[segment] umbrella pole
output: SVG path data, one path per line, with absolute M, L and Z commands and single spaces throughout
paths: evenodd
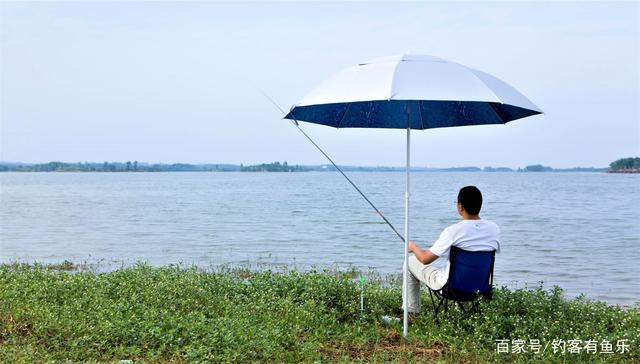
M 404 247 L 403 283 L 403 293 L 404 291 L 403 300 L 404 300 L 403 305 L 404 309 L 403 314 L 403 334 L 405 338 L 408 337 L 408 258 L 409 228 L 409 216 L 410 184 L 410 116 L 407 104 L 407 123 L 406 146 L 406 181 L 405 204 Z

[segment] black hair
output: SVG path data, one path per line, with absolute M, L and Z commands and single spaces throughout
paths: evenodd
M 477 187 L 473 186 L 466 186 L 461 188 L 458 194 L 457 200 L 462 206 L 465 211 L 471 215 L 476 215 L 480 212 L 482 204 L 482 195 L 480 191 Z

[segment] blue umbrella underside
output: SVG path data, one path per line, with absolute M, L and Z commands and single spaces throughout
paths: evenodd
M 330 126 L 338 128 L 394 128 L 407 129 L 406 107 L 408 106 L 410 115 L 411 129 L 426 129 L 448 127 L 493 124 L 504 124 L 510 121 L 542 113 L 538 111 L 506 104 L 480 101 L 434 101 L 412 100 L 384 100 L 382 101 L 370 101 L 322 104 L 302 106 L 295 106 L 284 118 L 292 119 Z

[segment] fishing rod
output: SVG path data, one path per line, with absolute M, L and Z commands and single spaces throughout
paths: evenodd
M 404 238 L 391 223 L 382 213 L 366 196 L 357 186 L 338 166 L 308 134 L 300 127 L 299 123 L 292 114 L 292 123 L 324 156 L 342 175 L 355 189 L 366 201 L 384 221 L 393 231 L 400 239 L 403 243 L 405 240 Z M 261 89 L 259 89 L 262 94 L 278 109 L 286 116 L 287 113 L 270 97 Z

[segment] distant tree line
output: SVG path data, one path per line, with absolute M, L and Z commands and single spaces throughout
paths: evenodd
M 37 164 L 0 162 L 0 172 L 150 172 L 298 172 L 312 171 L 323 172 L 337 171 L 333 165 L 290 165 L 286 162 L 277 162 L 252 165 L 220 164 L 193 164 L 183 163 L 165 164 L 161 163 L 151 164 L 137 161 L 92 163 L 88 162 L 69 163 L 55 161 Z M 611 163 L 610 168 L 579 167 L 562 169 L 557 169 L 539 164 L 529 165 L 523 168 L 518 168 L 516 172 L 603 172 L 638 173 L 640 169 L 640 158 L 624 158 Z M 489 166 L 482 168 L 470 166 L 464 167 L 436 168 L 415 166 L 410 169 L 414 172 L 515 172 L 509 167 L 493 167 Z M 405 172 L 405 167 L 365 166 L 339 166 L 344 172 Z
M 553 168 L 539 164 L 535 164 L 537 165 L 531 165 L 527 166 L 523 169 L 518 169 L 519 172 L 546 172 L 553 171 Z
M 539 164 L 534 165 L 529 165 L 523 168 L 518 168 L 516 172 L 606 172 L 607 168 L 583 167 L 578 167 L 559 169 L 554 168 L 546 166 Z
M 485 172 L 513 172 L 514 170 L 510 168 L 506 167 L 496 167 L 486 166 L 488 167 L 484 167 L 483 170 Z
M 293 172 L 306 171 L 310 170 L 298 165 L 290 166 L 286 161 L 281 164 L 280 162 L 275 162 L 266 164 L 262 164 L 245 166 L 241 163 L 241 171 L 244 172 Z
M 139 163 L 138 161 L 116 162 L 91 163 L 87 162 L 69 163 L 53 161 L 48 163 L 36 164 L 12 163 L 0 163 L 0 171 L 33 172 L 178 172 L 187 171 L 191 172 L 204 171 L 239 171 L 241 166 L 230 164 L 205 164 L 197 165 L 181 163 L 171 164 L 155 164 Z
M 616 173 L 640 173 L 640 158 L 636 157 L 632 157 L 626 158 L 619 159 L 611 163 L 610 166 L 609 172 Z

